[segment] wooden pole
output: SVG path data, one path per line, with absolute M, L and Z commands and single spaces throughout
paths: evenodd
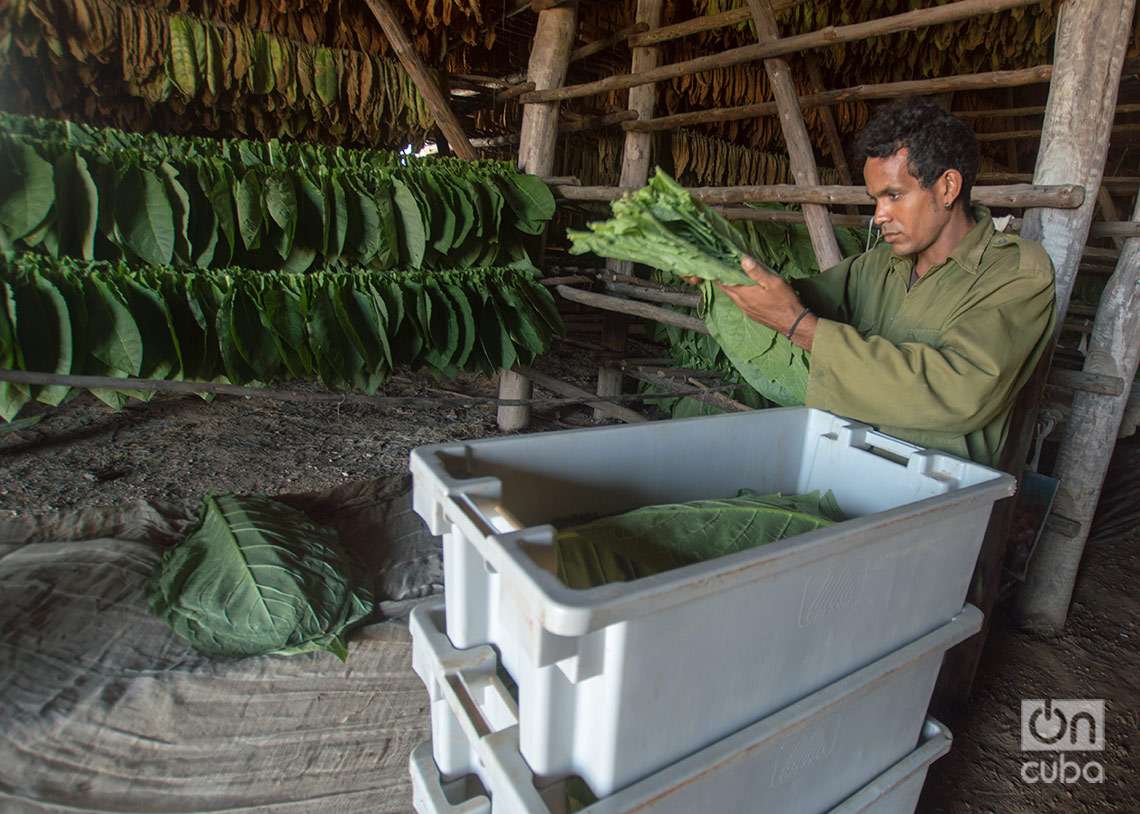
M 887 34 L 958 21 L 989 13 L 1035 4 L 1041 0 L 958 0 L 951 3 L 890 16 L 871 21 L 836 27 L 830 27 L 800 35 L 783 38 L 775 42 L 744 46 L 634 74 L 615 76 L 592 82 L 551 90 L 533 92 L 522 96 L 523 102 L 546 102 L 587 96 L 634 87 L 710 70 L 842 43 L 857 41 Z
M 716 14 L 699 17 L 665 27 L 631 38 L 630 46 L 646 46 L 657 44 L 695 34 L 741 24 L 749 20 L 751 16 L 750 9 L 743 7 Z M 773 0 L 772 5 L 777 12 L 787 9 L 804 2 L 804 0 Z
M 1072 522 L 1046 526 L 1018 599 L 1018 615 L 1027 626 L 1050 634 L 1060 631 L 1065 623 L 1078 570 L 1124 414 L 1140 354 L 1140 238 L 1128 239 L 1120 260 L 1103 293 L 1092 330 L 1084 372 L 1116 377 L 1128 383 L 1123 392 L 1111 397 L 1079 390 L 1074 394 L 1070 419 L 1066 422 L 1054 474 L 1060 482 L 1052 513 Z M 1140 219 L 1140 201 L 1133 216 Z
M 1041 136 L 1042 131 L 1038 129 L 1025 129 L 1025 130 L 982 133 L 976 133 L 979 142 L 992 142 L 1010 140 L 1016 140 L 1035 139 Z M 1109 132 L 1114 136 L 1128 135 L 1140 133 L 1140 124 L 1124 124 L 1111 127 Z
M 648 421 L 646 417 L 632 409 L 609 403 L 598 403 L 594 395 L 583 389 L 530 368 L 521 367 L 517 369 L 519 376 L 559 395 L 575 399 L 586 399 L 591 400 L 596 414 L 630 423 L 642 423 Z
M 984 184 L 1032 183 L 1033 179 L 1033 173 L 1005 172 L 984 172 L 977 175 L 976 183 Z M 1101 179 L 1101 190 L 1112 190 L 1131 195 L 1140 190 L 1140 176 L 1106 176 Z M 1111 222 L 1118 221 L 1120 216 L 1114 204 L 1111 208 L 1111 212 L 1106 210 L 1100 195 L 1098 193 L 1098 203 L 1101 207 L 1101 214 L 1104 221 Z
M 600 309 L 640 317 L 704 334 L 710 333 L 703 320 L 696 317 L 685 315 L 669 309 L 640 302 L 560 285 L 556 289 L 561 296 L 568 300 Z
M 599 40 L 580 46 L 571 53 L 570 61 L 575 62 L 605 51 L 625 41 L 631 37 L 649 30 L 649 26 L 642 22 L 638 22 L 633 25 L 625 27 L 616 31 L 612 34 Z
M 652 137 L 650 133 L 626 132 L 623 149 L 620 182 L 622 186 L 640 187 L 647 183 L 651 157 Z M 602 343 L 609 353 L 621 353 L 625 350 L 627 335 L 625 318 L 616 314 L 609 314 L 603 324 Z M 653 116 L 657 92 L 656 85 L 650 84 L 630 88 L 627 107 L 639 117 L 649 118 Z M 597 381 L 597 394 L 602 397 L 621 393 L 624 381 L 621 369 L 604 364 L 599 366 Z M 652 30 L 660 25 L 663 9 L 663 0 L 637 0 L 636 23 Z M 660 49 L 655 46 L 633 48 L 631 72 L 642 72 L 656 68 Z M 619 273 L 632 273 L 632 263 L 607 259 L 606 268 Z M 602 416 L 596 410 L 596 417 Z
M 986 109 L 966 111 L 955 111 L 954 116 L 964 119 L 989 118 L 1005 118 L 1023 116 L 1043 115 L 1045 111 L 1045 106 L 1027 106 L 1025 107 L 1014 107 L 994 109 Z M 1121 104 L 1116 107 L 1116 114 L 1140 112 L 1140 104 Z
M 874 201 L 867 193 L 864 187 L 824 185 L 805 187 L 794 185 L 763 185 L 730 187 L 696 187 L 688 189 L 696 199 L 711 205 L 770 202 L 833 205 L 873 205 Z M 1084 188 L 1074 185 L 1013 184 L 973 187 L 971 198 L 973 203 L 994 207 L 1050 207 L 1068 209 L 1079 207 L 1085 201 Z M 612 201 L 640 187 L 556 186 L 554 190 L 556 196 L 573 201 Z
M 455 155 L 466 160 L 475 160 L 477 156 L 444 94 L 422 61 L 399 21 L 388 0 L 365 0 L 403 66 L 422 96 Z
M 540 11 L 529 62 L 527 79 L 541 89 L 559 87 L 564 81 L 576 33 L 577 4 Z M 518 163 L 520 170 L 539 176 L 553 176 L 559 120 L 559 103 L 525 104 L 521 128 Z M 500 398 L 528 398 L 531 392 L 531 381 L 515 370 L 500 371 L 499 390 Z M 497 411 L 498 426 L 504 432 L 522 430 L 529 424 L 530 410 L 526 407 L 503 407 Z
M 1134 0 L 1071 0 L 1061 5 L 1055 41 L 1054 68 L 1035 173 L 1037 184 L 1079 184 L 1088 192 L 1078 209 L 1031 208 L 1025 213 L 1021 236 L 1040 241 L 1052 260 L 1056 275 L 1057 331 L 1061 329 L 1089 228 L 1104 166 L 1125 50 L 1130 39 Z M 992 612 L 997 600 L 1015 500 L 1011 499 L 998 502 L 980 552 L 967 600 L 986 614 L 987 629 L 948 652 L 938 680 L 940 707 L 963 707 L 978 665 Z M 1002 456 L 1001 467 L 1021 477 L 1032 440 L 1051 355 L 1050 349 L 1021 393 Z M 1037 581 L 1023 594 L 1021 607 L 1030 610 L 1026 617 L 1056 626 L 1058 606 L 1062 624 L 1069 597 L 1058 603 L 1059 594 Z M 1039 573 L 1051 560 L 1038 554 L 1030 570 Z
M 843 185 L 853 185 L 853 179 L 841 137 L 833 114 L 829 107 L 823 106 L 821 110 L 821 116 L 829 152 L 840 181 Z M 826 91 L 826 87 L 820 66 L 818 56 L 813 52 L 808 52 L 804 57 L 812 87 L 817 94 Z
M 823 91 L 799 97 L 799 103 L 802 109 L 833 105 L 846 101 L 897 98 L 964 90 L 979 90 L 1003 87 L 1010 87 L 1049 82 L 1053 66 L 1041 65 L 1035 67 L 1017 70 L 988 72 L 922 80 L 915 80 L 855 86 L 837 90 Z M 774 102 L 762 102 L 748 105 L 703 110 L 642 120 L 625 125 L 629 130 L 663 130 L 698 124 L 746 119 L 777 114 L 778 110 Z
M 772 58 L 765 60 L 764 64 L 780 115 L 781 126 L 789 156 L 791 171 L 798 186 L 819 186 L 819 178 L 809 135 L 806 128 L 788 63 L 784 59 Z M 839 263 L 842 259 L 826 206 L 807 204 L 802 208 L 819 269 L 827 269 Z M 760 44 L 771 44 L 779 41 L 779 32 L 770 0 L 747 0 Z

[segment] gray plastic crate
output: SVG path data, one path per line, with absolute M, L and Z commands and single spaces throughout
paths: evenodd
M 459 648 L 492 643 L 518 686 L 521 752 L 535 772 L 548 776 L 581 775 L 599 795 L 608 795 L 868 664 L 948 622 L 961 609 L 993 502 L 1014 493 L 1014 478 L 980 465 L 914 446 L 813 408 L 790 408 L 636 425 L 498 438 L 417 448 L 411 455 L 415 509 L 444 540 L 448 635 Z M 647 505 L 732 495 L 742 488 L 789 494 L 831 488 L 849 521 L 777 543 L 628 583 L 575 592 L 560 583 L 551 570 L 556 521 L 575 516 L 611 514 Z
M 585 814 L 690 814 L 694 812 L 817 813 L 835 810 L 844 813 L 913 811 L 929 763 L 949 749 L 949 737 L 938 724 L 922 723 L 944 651 L 981 629 L 982 614 L 967 605 L 958 616 L 932 633 L 776 713 L 584 809 Z M 511 697 L 494 671 L 494 651 L 485 646 L 457 652 L 442 631 L 443 611 L 439 602 L 419 606 L 411 616 L 415 668 L 430 690 L 433 743 L 421 745 L 410 758 L 415 807 L 422 814 L 492 811 L 496 814 L 564 814 L 566 798 L 565 778 L 537 778 L 519 752 L 519 725 L 511 720 Z M 443 776 L 432 752 L 451 764 Z

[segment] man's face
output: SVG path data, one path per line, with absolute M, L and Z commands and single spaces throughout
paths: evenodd
M 917 178 L 910 173 L 908 166 L 908 149 L 904 148 L 885 158 L 868 158 L 863 166 L 867 192 L 875 199 L 874 223 L 880 228 L 884 242 L 890 243 L 893 253 L 899 256 L 910 256 L 920 253 L 932 244 L 950 218 L 950 213 L 938 200 L 936 191 L 939 185 L 937 181 L 928 189 L 924 189 Z

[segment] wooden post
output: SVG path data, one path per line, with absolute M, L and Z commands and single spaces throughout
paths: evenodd
M 563 85 L 576 34 L 577 4 L 543 10 L 539 14 L 529 62 L 527 79 L 539 89 L 555 88 Z M 524 105 L 520 137 L 518 165 L 520 170 L 543 177 L 553 175 L 560 106 L 558 102 Z M 515 371 L 501 370 L 498 390 L 501 398 L 529 398 L 532 391 L 530 380 Z M 498 427 L 504 432 L 521 430 L 529 424 L 530 408 L 523 406 L 498 408 Z
M 1029 568 L 1026 582 L 1019 595 L 1017 613 L 1024 626 L 1051 634 L 1059 633 L 1065 625 L 1076 577 L 1129 396 L 1127 385 L 1123 394 L 1111 396 L 1079 391 L 1074 394 L 1071 414 L 1066 423 L 1054 475 L 1060 482 L 1052 514 L 1072 522 L 1047 525 Z M 1128 239 L 1118 264 L 1103 293 L 1092 330 L 1084 372 L 1118 377 L 1130 386 L 1135 377 L 1140 349 L 1140 238 Z M 1140 219 L 1140 201 L 1132 217 Z
M 627 131 L 625 135 L 620 182 L 623 187 L 640 187 L 647 183 L 652 149 L 652 133 Z M 611 353 L 622 353 L 626 346 L 627 320 L 618 314 L 607 314 L 603 324 L 602 345 Z M 654 111 L 657 89 L 654 83 L 629 89 L 628 109 L 637 113 L 639 118 L 652 118 Z M 622 393 L 623 377 L 621 369 L 607 364 L 605 359 L 598 369 L 597 392 L 598 396 L 611 396 Z M 664 0 L 638 0 L 635 22 L 651 30 L 660 26 Z M 632 73 L 656 68 L 660 49 L 655 46 L 632 48 Z M 609 259 L 606 264 L 608 269 L 621 273 L 632 273 L 632 263 Z M 603 412 L 595 408 L 595 418 L 603 418 Z
M 1026 212 L 1020 235 L 1041 241 L 1053 262 L 1056 273 L 1058 332 L 1067 308 L 1090 223 L 1104 166 L 1125 48 L 1130 35 L 1134 0 L 1071 0 L 1061 6 L 1056 38 L 1054 66 L 1034 180 L 1043 184 L 1082 184 L 1088 191 L 1081 206 L 1071 210 L 1031 209 Z M 948 651 L 938 680 L 936 712 L 963 708 L 979 662 L 988 626 L 998 595 L 1014 499 L 998 502 L 982 545 L 967 601 L 982 609 L 988 622 L 981 633 Z M 1020 477 L 1031 444 L 1037 413 L 1049 367 L 1050 348 L 1020 396 L 1002 459 L 1003 468 Z M 1043 568 L 1040 552 L 1034 562 L 1030 574 Z M 1042 594 L 1040 581 L 1028 594 Z M 1057 592 L 1044 589 L 1056 601 Z
M 404 68 L 411 78 L 427 104 L 453 152 L 459 157 L 466 160 L 475 160 L 477 156 L 453 111 L 450 107 L 444 94 L 420 58 L 387 0 L 367 0 L 368 5 Z
M 772 58 L 763 61 L 779 112 L 782 129 L 789 156 L 792 173 L 798 185 L 816 186 L 820 182 L 809 135 L 806 128 L 788 63 L 784 59 Z M 820 270 L 829 268 L 842 261 L 827 207 L 818 205 L 803 205 L 805 221 Z M 747 0 L 760 44 L 774 43 L 780 38 L 771 0 Z

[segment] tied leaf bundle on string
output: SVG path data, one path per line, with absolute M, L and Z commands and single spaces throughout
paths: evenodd
M 700 311 L 713 338 L 745 380 L 765 398 L 783 407 L 804 404 L 811 355 L 777 332 L 749 318 L 714 284 L 755 285 L 740 267 L 740 260 L 754 251 L 746 235 L 713 210 L 695 200 L 689 192 L 659 168 L 647 186 L 612 203 L 612 219 L 589 225 L 590 231 L 569 231 L 572 254 L 594 253 L 600 256 L 640 263 L 678 277 L 701 278 L 702 304 Z M 789 265 L 775 270 L 787 279 L 803 276 L 799 267 Z

